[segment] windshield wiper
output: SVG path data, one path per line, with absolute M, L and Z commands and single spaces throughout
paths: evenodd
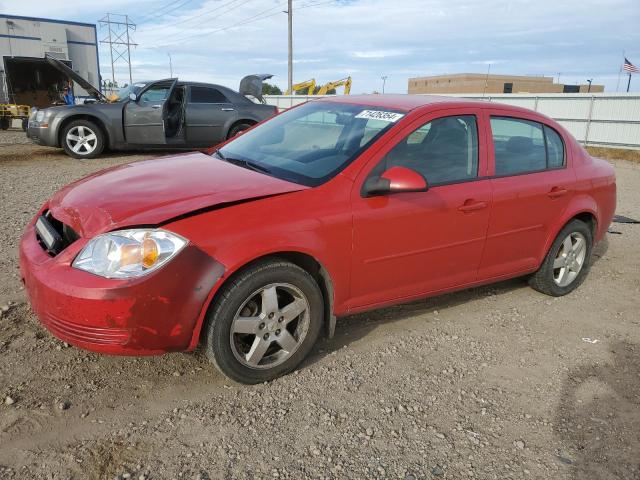
M 267 174 L 271 174 L 271 170 L 263 166 L 251 161 L 247 160 L 228 157 L 223 154 L 219 149 L 215 153 L 219 158 L 225 161 L 248 169 Z

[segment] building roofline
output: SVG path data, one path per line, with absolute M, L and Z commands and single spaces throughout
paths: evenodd
M 503 77 L 516 78 L 539 79 L 553 79 L 553 76 L 541 75 L 524 75 L 518 74 L 480 73 L 465 72 L 465 73 L 442 74 L 438 75 L 427 75 L 415 77 L 410 77 L 410 80 L 418 79 L 433 78 L 445 78 L 458 77 L 469 76 L 481 78 Z
M 0 18 L 12 19 L 34 21 L 52 23 L 90 27 L 96 29 L 96 24 L 80 22 L 53 19 L 45 18 L 24 16 L 5 14 L 0 14 Z

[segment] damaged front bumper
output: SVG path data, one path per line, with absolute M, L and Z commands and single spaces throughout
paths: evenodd
M 33 309 L 48 330 L 63 341 L 88 350 L 114 355 L 152 355 L 175 351 L 191 350 L 197 346 L 199 333 L 211 293 L 224 272 L 224 267 L 195 246 L 189 245 L 172 260 L 157 271 L 141 278 L 121 280 L 107 279 L 71 267 L 72 260 L 86 243 L 84 239 L 77 240 L 55 257 L 50 256 L 37 241 L 33 221 L 27 227 L 20 244 L 20 271 Z

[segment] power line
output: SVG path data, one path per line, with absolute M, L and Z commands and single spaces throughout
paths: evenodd
M 281 8 L 283 8 L 282 4 L 279 6 L 271 7 L 256 14 L 225 27 L 222 27 L 207 31 L 200 31 L 171 41 L 163 45 L 171 45 L 182 41 L 201 36 L 228 30 L 229 29 L 249 23 L 271 17 L 282 13 Z M 269 15 L 264 15 L 265 13 L 274 11 L 272 10 L 277 9 L 278 11 Z
M 153 12 L 149 14 L 143 16 L 138 20 L 138 24 L 147 23 L 147 22 L 180 8 L 193 1 L 194 0 L 181 0 L 177 2 L 173 1 L 157 9 Z
M 203 17 L 207 17 L 211 14 L 227 6 L 237 2 L 242 1 L 239 5 L 236 5 L 232 8 L 218 15 L 221 16 L 234 10 L 233 9 L 241 6 L 253 0 L 232 0 L 225 3 L 214 8 L 171 23 L 170 26 L 174 26 L 195 20 L 203 20 Z M 146 31 L 152 30 L 163 29 L 168 26 L 165 24 L 147 27 Z
M 283 5 L 276 7 L 272 7 L 257 14 L 225 27 L 221 27 L 213 30 L 195 33 L 181 38 L 175 39 L 170 42 L 158 45 L 160 47 L 172 45 L 183 42 L 192 38 L 218 33 L 259 21 L 281 14 L 283 11 L 279 11 L 265 15 L 262 15 L 275 9 L 281 9 Z M 297 8 L 297 10 L 331 4 L 337 0 L 330 0 L 311 4 L 307 4 Z

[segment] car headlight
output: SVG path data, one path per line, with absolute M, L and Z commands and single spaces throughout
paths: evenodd
M 132 229 L 112 232 L 95 237 L 84 247 L 73 263 L 73 267 L 107 278 L 128 278 L 142 276 L 156 270 L 166 263 L 188 244 L 187 240 L 173 233 L 159 229 Z
M 44 119 L 45 115 L 45 111 L 43 110 L 38 110 L 35 116 L 35 120 L 38 122 L 42 122 Z

